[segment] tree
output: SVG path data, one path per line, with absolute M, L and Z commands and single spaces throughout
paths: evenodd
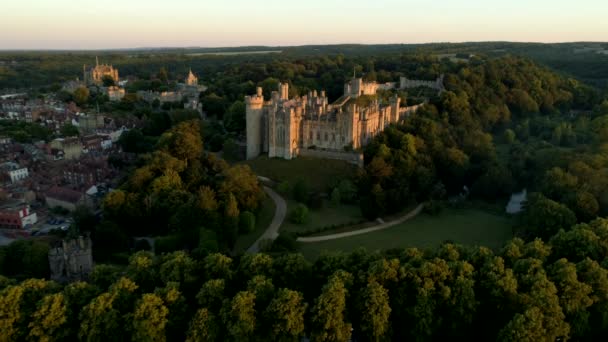
M 253 232 L 255 229 L 256 219 L 254 214 L 248 211 L 245 211 L 240 213 L 239 224 L 239 228 L 240 232 L 245 233 L 245 234 Z
M 80 135 L 78 127 L 75 126 L 69 123 L 67 124 L 66 124 L 61 127 L 60 134 L 65 137 L 69 137 L 76 136 Z
M 225 298 L 225 279 L 213 279 L 204 283 L 197 295 L 196 298 L 200 306 L 203 307 L 218 313 Z
M 238 145 L 234 140 L 229 138 L 224 141 L 222 152 L 223 151 L 222 157 L 223 156 L 225 160 L 231 161 L 238 161 L 240 158 L 240 149 Z
M 599 204 L 595 197 L 590 193 L 586 191 L 582 191 L 578 190 L 565 196 L 567 205 L 574 211 L 579 221 L 586 222 L 591 220 L 597 217 L 599 210 Z
M 169 75 L 167 70 L 165 67 L 161 67 L 158 73 L 158 79 L 163 83 L 167 83 L 169 79 Z
M 102 77 L 102 83 L 104 87 L 108 87 L 115 86 L 116 84 L 114 79 L 113 78 L 113 77 L 107 75 Z
M 294 185 L 293 190 L 293 196 L 295 200 L 301 203 L 307 203 L 309 198 L 309 187 L 306 181 L 302 179 L 298 179 Z
M 226 302 L 221 311 L 222 320 L 227 330 L 229 336 L 238 341 L 245 341 L 249 340 L 253 333 L 256 326 L 255 305 L 255 295 L 248 291 L 241 291 L 234 296 L 232 300 Z
M 165 328 L 168 322 L 168 317 L 169 311 L 160 297 L 155 294 L 145 293 L 137 303 L 133 317 L 133 321 L 132 325 L 133 331 L 132 339 L 139 341 L 166 341 Z
M 126 274 L 136 283 L 144 289 L 150 291 L 154 289 L 158 281 L 158 271 L 155 263 L 154 256 L 152 253 L 145 251 L 139 251 L 131 256 L 129 259 L 129 263 Z
M 307 222 L 308 218 L 308 209 L 305 205 L 300 203 L 291 211 L 290 216 L 290 220 L 292 223 L 299 224 L 303 224 Z
M 540 194 L 530 194 L 523 217 L 523 221 L 525 225 L 525 233 L 532 237 L 539 237 L 546 240 L 556 233 L 561 229 L 568 229 L 576 223 L 576 218 L 573 212 L 567 207 L 559 203 L 546 198 Z
M 190 327 L 188 331 L 187 342 L 210 342 L 217 341 L 219 337 L 219 328 L 218 323 L 215 316 L 206 308 L 202 308 L 198 310 L 190 323 Z
M 306 305 L 303 297 L 301 293 L 287 289 L 280 289 L 277 294 L 272 300 L 264 312 L 264 316 L 269 326 L 269 335 L 272 340 L 283 341 L 296 341 L 301 337 L 304 330 L 304 316 L 306 309 Z
M 78 106 L 82 106 L 86 104 L 88 102 L 90 94 L 88 89 L 84 87 L 78 87 L 74 92 L 73 96 L 74 100 Z
M 243 132 L 245 129 L 245 112 L 246 110 L 244 101 L 237 100 L 229 107 L 224 115 L 224 125 L 227 131 L 234 132 Z
M 362 301 L 361 312 L 365 312 L 366 314 L 362 316 L 361 330 L 368 340 L 373 341 L 380 341 L 387 335 L 389 328 L 389 318 L 391 311 L 389 303 L 388 291 L 381 285 L 374 281 L 370 281 L 362 294 Z
M 231 279 L 233 272 L 231 268 L 233 261 L 231 258 L 219 253 L 214 253 L 206 257 L 203 262 L 204 273 L 207 279 L 223 279 L 227 280 Z
M 346 298 L 347 292 L 343 281 L 340 276 L 336 273 L 330 279 L 328 283 L 324 286 L 320 296 L 316 299 L 315 304 L 312 310 L 312 319 L 311 340 L 316 341 L 347 341 L 351 335 L 351 325 L 345 321 Z
M 514 131 L 510 129 L 506 129 L 503 134 L 505 141 L 509 144 L 513 144 L 516 140 L 516 135 Z
M 577 277 L 577 272 L 576 265 L 567 261 L 566 259 L 560 259 L 549 267 L 548 273 L 552 280 L 555 284 L 560 294 L 560 306 L 570 324 L 572 336 L 581 336 L 586 333 L 589 325 L 588 319 L 589 319 L 588 307 L 592 305 L 593 301 L 590 297 L 592 290 L 591 286 L 579 281 Z
M 184 161 L 192 160 L 200 157 L 203 151 L 203 146 L 200 130 L 200 122 L 197 120 L 190 120 L 181 122 L 167 132 L 162 135 L 158 143 L 161 148 L 172 155 L 172 156 Z
M 230 167 L 223 171 L 222 176 L 224 177 L 220 185 L 219 193 L 227 197 L 230 192 L 234 196 L 238 203 L 239 208 L 243 210 L 255 211 L 258 208 L 265 197 L 263 190 L 259 183 L 258 179 L 249 166 L 245 165 L 236 165 Z

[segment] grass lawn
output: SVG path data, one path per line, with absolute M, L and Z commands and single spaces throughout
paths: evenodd
M 327 186 L 332 180 L 339 179 L 350 178 L 355 174 L 357 167 L 344 161 L 324 159 L 300 157 L 290 160 L 286 160 L 279 158 L 269 158 L 266 156 L 261 156 L 255 159 L 249 160 L 244 163 L 250 166 L 254 172 L 258 175 L 266 177 L 278 182 L 287 181 L 293 186 L 297 180 L 302 179 L 307 181 L 312 190 L 321 191 L 325 191 Z
M 422 248 L 435 248 L 448 239 L 459 244 L 472 246 L 481 245 L 494 249 L 499 248 L 512 237 L 511 228 L 511 220 L 505 217 L 493 214 L 477 209 L 445 209 L 437 216 L 422 214 L 411 220 L 384 230 L 345 238 L 314 243 L 300 243 L 300 250 L 308 258 L 312 260 L 324 251 L 341 251 L 348 252 L 364 246 L 369 251 L 397 248 L 417 247 Z
M 289 221 L 289 216 L 292 210 L 297 206 L 297 202 L 289 199 L 287 199 L 287 215 L 280 229 L 283 232 L 299 232 L 332 225 L 352 223 L 356 223 L 363 219 L 359 207 L 354 205 L 347 205 L 343 204 L 337 207 L 331 207 L 327 201 L 322 209 L 309 209 L 309 218 L 307 222 L 303 224 L 294 224 Z
M 243 235 L 239 235 L 239 236 L 236 242 L 234 250 L 236 253 L 243 252 L 253 244 L 263 233 L 267 229 L 271 222 L 274 216 L 275 210 L 275 206 L 274 201 L 269 197 L 267 195 L 262 203 L 262 209 L 258 214 L 256 218 L 256 226 L 254 231 L 250 233 Z

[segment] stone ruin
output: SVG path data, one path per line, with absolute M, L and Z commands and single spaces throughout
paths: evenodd
M 76 239 L 68 240 L 63 240 L 60 245 L 51 248 L 48 255 L 51 273 L 51 280 L 59 282 L 71 282 L 75 281 L 86 280 L 93 269 L 92 247 L 91 238 L 80 236 Z

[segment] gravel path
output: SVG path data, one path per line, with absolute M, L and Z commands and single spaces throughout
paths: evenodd
M 363 234 L 377 231 L 389 228 L 393 226 L 404 222 L 414 217 L 420 213 L 424 207 L 424 204 L 420 204 L 414 209 L 405 215 L 400 218 L 395 220 L 370 227 L 358 230 L 347 232 L 328 235 L 319 236 L 311 237 L 300 237 L 296 240 L 297 242 L 310 243 L 331 240 Z
M 259 237 L 253 245 L 247 249 L 247 253 L 255 253 L 259 252 L 259 245 L 261 241 L 266 240 L 272 240 L 276 239 L 278 235 L 278 231 L 285 218 L 286 214 L 287 206 L 285 200 L 278 194 L 270 188 L 264 185 L 264 190 L 271 198 L 275 203 L 276 208 L 274 216 L 272 221 L 269 226 L 263 234 L 263 235 Z

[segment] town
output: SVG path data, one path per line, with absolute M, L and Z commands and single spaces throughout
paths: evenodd
M 26 93 L 4 94 L 0 96 L 0 167 L 2 187 L 0 191 L 0 244 L 5 245 L 19 237 L 47 235 L 54 230 L 67 230 L 72 220 L 70 214 L 80 207 L 85 207 L 98 214 L 104 196 L 119 185 L 120 178 L 126 175 L 115 165 L 135 162 L 136 154 L 123 151 L 120 142 L 122 135 L 130 130 L 143 128 L 143 121 L 134 116 L 112 116 L 100 110 L 100 102 L 119 102 L 125 98 L 125 85 L 136 80 L 132 77 L 119 78 L 118 70 L 110 65 L 100 64 L 97 59 L 95 65 L 89 69 L 84 65 L 82 78 L 65 82 L 60 90 L 46 93 L 33 97 Z M 198 79 L 191 71 L 172 91 L 137 91 L 136 98 L 151 105 L 161 106 L 167 103 L 183 105 L 183 108 L 202 115 L 202 106 L 199 101 L 199 93 L 207 87 L 198 84 Z

